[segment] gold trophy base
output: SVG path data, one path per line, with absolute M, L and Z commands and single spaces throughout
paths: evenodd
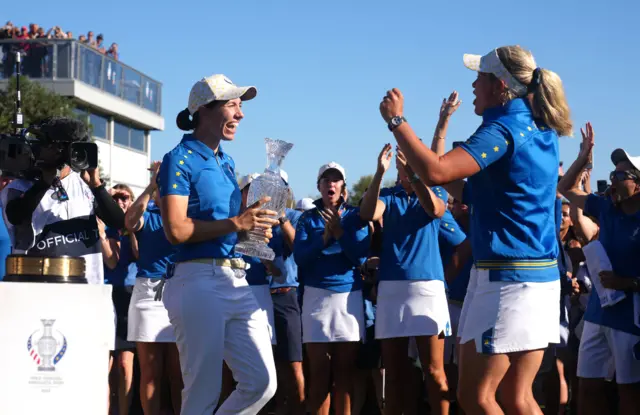
M 6 275 L 3 281 L 10 282 L 27 282 L 50 283 L 79 283 L 86 284 L 85 272 L 86 268 L 84 257 L 37 257 L 22 255 L 9 255 L 6 259 Z

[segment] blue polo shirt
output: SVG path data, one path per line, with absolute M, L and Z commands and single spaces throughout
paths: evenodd
M 380 258 L 379 277 L 380 281 L 411 280 L 444 280 L 443 267 L 439 252 L 438 239 L 438 232 L 440 224 L 440 219 L 434 219 L 427 214 L 415 194 L 409 195 L 401 185 L 381 190 L 379 200 L 385 204 L 385 209 L 383 217 L 384 231 L 382 235 L 382 249 Z M 433 192 L 446 203 L 447 193 L 440 187 L 433 187 Z
M 614 205 L 609 197 L 604 197 L 591 194 L 587 198 L 584 211 L 585 213 L 598 219 L 600 225 L 599 240 L 606 252 L 615 274 L 621 277 L 640 277 L 640 260 L 638 256 L 640 249 L 640 211 L 632 215 L 627 215 Z M 590 294 L 586 311 L 584 317 L 585 321 L 609 327 L 625 332 L 640 336 L 640 329 L 634 323 L 633 295 L 628 293 L 625 299 L 609 307 L 601 307 L 600 300 L 594 288 Z M 592 274 L 591 278 L 600 278 Z
M 266 267 L 263 264 L 259 258 L 253 257 L 243 256 L 244 261 L 251 266 L 246 270 L 246 277 L 247 281 L 250 286 L 266 285 L 269 284 Z
M 295 287 L 299 287 L 298 276 L 298 268 L 291 250 L 284 240 L 282 231 L 280 226 L 273 227 L 273 236 L 269 244 L 276 254 L 275 263 L 283 273 L 282 277 L 275 278 L 269 277 L 271 288 Z M 295 230 L 302 213 L 296 210 L 290 209 L 286 209 L 285 214 Z
M 195 220 L 208 221 L 223 220 L 240 215 L 241 195 L 235 176 L 235 164 L 231 157 L 224 152 L 221 145 L 217 153 L 191 134 L 185 134 L 181 142 L 170 152 L 166 154 L 163 160 L 158 177 L 160 197 L 171 195 L 188 196 L 187 216 Z M 204 258 L 232 258 L 241 256 L 233 252 L 237 239 L 236 232 L 221 237 L 202 242 L 179 245 L 175 261 L 180 262 Z
M 438 236 L 441 257 L 443 265 L 443 269 L 446 269 L 456 248 L 466 240 L 467 236 L 454 218 L 448 209 L 441 219 Z M 451 284 L 447 284 L 447 290 L 449 299 L 459 301 L 463 301 L 466 293 L 470 277 L 471 269 L 473 265 L 473 261 L 471 258 L 465 265 L 460 274 L 455 277 Z
M 0 220 L 0 281 L 2 281 L 6 273 L 6 260 L 7 256 L 11 254 L 11 242 L 9 234 L 6 226 L 4 220 Z
M 470 233 L 475 264 L 478 269 L 489 270 L 490 281 L 544 282 L 558 280 L 559 276 L 557 265 L 558 249 L 556 238 L 555 204 L 559 159 L 557 133 L 538 120 L 534 120 L 529 104 L 525 99 L 517 98 L 502 106 L 488 109 L 484 112 L 482 125 L 461 147 L 473 157 L 482 170 L 468 178 L 467 186 L 471 185 L 468 203 L 470 210 Z
M 143 215 L 144 221 L 143 227 L 135 234 L 138 242 L 139 258 L 137 262 L 138 270 L 137 278 L 160 278 L 166 275 L 167 266 L 174 262 L 177 249 L 165 237 L 160 210 L 155 206 L 147 208 Z
M 325 289 L 337 292 L 349 292 L 361 289 L 362 280 L 360 274 L 360 267 L 366 259 L 370 246 L 368 223 L 361 220 L 358 208 L 345 204 L 341 208 L 341 222 L 345 233 L 340 240 L 331 239 L 325 247 L 323 238 L 325 223 L 319 212 L 323 208 L 322 199 L 315 202 L 316 208 L 304 212 L 300 218 L 298 223 L 294 245 L 294 257 L 299 269 L 298 273 L 302 284 L 317 288 Z
M 134 262 L 133 252 L 131 246 L 130 238 L 126 232 L 121 235 L 117 229 L 108 228 L 104 231 L 109 239 L 115 239 L 120 241 L 120 253 L 119 260 L 115 269 L 112 270 L 105 265 L 104 268 L 104 280 L 105 284 L 110 284 L 116 286 L 134 286 L 137 272 L 137 267 L 136 270 L 136 274 L 131 272 L 132 267 L 131 266 Z

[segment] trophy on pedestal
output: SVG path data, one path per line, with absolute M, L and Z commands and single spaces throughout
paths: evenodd
M 276 219 L 283 214 L 289 195 L 288 187 L 284 182 L 280 174 L 280 168 L 285 157 L 292 148 L 293 144 L 280 140 L 265 138 L 268 162 L 264 173 L 252 181 L 249 191 L 247 201 L 247 207 L 267 196 L 272 199 L 261 208 L 272 210 L 277 212 L 277 216 L 272 219 Z M 275 257 L 275 253 L 264 241 L 264 233 L 258 229 L 247 233 L 247 239 L 241 241 L 235 247 L 235 252 L 251 257 L 255 257 L 267 260 L 273 260 Z
M 41 365 L 38 367 L 38 371 L 54 371 L 53 357 L 56 352 L 58 344 L 52 333 L 52 328 L 55 321 L 54 319 L 41 319 L 43 326 L 43 336 L 38 340 L 37 345 L 38 353 L 42 359 Z

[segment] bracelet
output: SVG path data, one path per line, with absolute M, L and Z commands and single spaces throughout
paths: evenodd
M 445 140 L 445 137 L 437 136 L 439 135 L 434 135 L 433 139 L 434 138 L 438 140 Z

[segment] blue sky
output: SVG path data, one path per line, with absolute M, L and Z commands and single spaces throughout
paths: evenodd
M 5 2 L 2 18 L 24 26 L 32 21 L 48 28 L 56 24 L 77 34 L 91 30 L 105 35 L 105 43 L 118 42 L 122 61 L 163 83 L 163 115 L 166 119 L 166 131 L 153 133 L 152 156 L 158 160 L 181 139 L 181 133 L 175 126 L 175 114 L 186 107 L 189 90 L 195 81 L 210 74 L 223 73 L 239 85 L 257 85 L 258 97 L 245 105 L 245 115 L 234 142 L 226 146 L 241 174 L 263 170 L 266 163 L 263 137 L 279 138 L 296 144 L 284 164 L 297 197 L 316 194 L 315 181 L 318 167 L 329 161 L 337 161 L 346 167 L 349 185 L 363 175 L 373 173 L 380 147 L 393 140 L 379 114 L 378 105 L 387 88 L 399 87 L 405 95 L 405 115 L 421 137 L 431 138 L 440 103 L 453 89 L 459 91 L 464 104 L 453 117 L 447 143 L 468 138 L 482 121 L 473 113 L 471 84 L 476 76 L 462 65 L 462 53 L 483 54 L 500 45 L 518 44 L 531 50 L 540 66 L 557 72 L 563 79 L 576 128 L 576 138 L 561 138 L 561 157 L 567 167 L 578 153 L 579 126 L 591 120 L 596 132 L 593 186 L 612 169 L 609 156 L 613 148 L 622 147 L 634 155 L 640 155 L 640 136 L 635 124 L 640 114 L 636 82 L 640 59 L 639 2 L 515 1 L 471 2 L 383 1 L 217 1 L 165 2 L 113 0 L 102 4 L 76 0 L 56 3 L 30 0 L 28 9 L 18 2 Z

